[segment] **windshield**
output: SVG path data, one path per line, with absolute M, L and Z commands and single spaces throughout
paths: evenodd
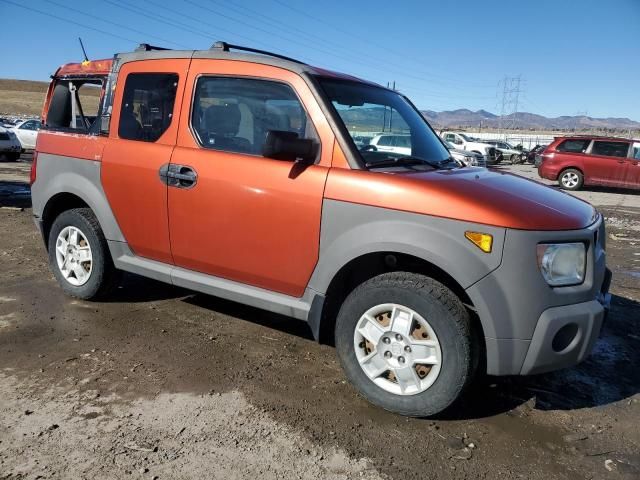
M 468 136 L 464 134 L 460 134 L 460 135 L 464 140 L 468 142 L 472 142 L 474 140 L 473 138 Z
M 357 147 L 364 164 L 371 168 L 378 164 L 383 165 L 392 160 L 407 157 L 416 160 L 423 160 L 425 165 L 445 163 L 449 161 L 450 156 L 448 151 L 420 114 L 400 95 L 392 91 L 359 83 L 325 79 L 319 79 L 325 92 Z M 362 139 L 370 139 L 366 144 Z

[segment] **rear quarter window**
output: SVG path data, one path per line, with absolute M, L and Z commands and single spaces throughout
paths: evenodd
M 591 140 L 589 139 L 568 139 L 559 144 L 556 150 L 560 152 L 579 153 L 584 153 L 588 146 Z

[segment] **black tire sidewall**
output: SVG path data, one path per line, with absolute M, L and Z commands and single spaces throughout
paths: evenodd
M 89 299 L 95 297 L 102 287 L 105 276 L 105 247 L 102 232 L 97 229 L 87 217 L 90 213 L 77 209 L 66 211 L 59 215 L 53 223 L 49 233 L 48 245 L 49 263 L 56 279 L 64 291 L 69 295 L 83 299 Z M 65 279 L 58 266 L 56 256 L 56 244 L 57 238 L 61 231 L 68 226 L 73 226 L 79 229 L 85 236 L 91 249 L 92 259 L 92 269 L 89 280 L 81 286 L 74 286 Z
M 336 325 L 336 348 L 346 375 L 352 383 L 371 403 L 393 412 L 411 416 L 430 416 L 443 411 L 457 399 L 471 375 L 473 365 L 470 349 L 470 331 L 460 327 L 461 323 L 468 326 L 468 322 L 461 322 L 453 318 L 454 313 L 450 310 L 434 295 L 429 295 L 423 290 L 415 290 L 397 286 L 376 286 L 361 288 L 355 290 L 345 301 L 339 313 Z M 436 380 L 428 389 L 421 393 L 407 396 L 393 394 L 384 390 L 371 381 L 362 370 L 356 357 L 354 346 L 354 330 L 363 313 L 372 307 L 382 303 L 396 303 L 412 309 L 417 312 L 428 322 L 435 332 L 441 347 L 442 357 L 441 369 Z

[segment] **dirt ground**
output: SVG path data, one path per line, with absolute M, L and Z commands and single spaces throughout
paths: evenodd
M 115 296 L 105 303 L 79 302 L 63 295 L 48 268 L 43 245 L 32 222 L 26 178 L 29 166 L 27 157 L 17 164 L 0 163 L 0 479 L 73 478 L 129 478 L 152 479 L 212 478 L 469 479 L 601 479 L 640 478 L 640 294 L 640 194 L 628 191 L 595 190 L 578 193 L 592 198 L 608 218 L 608 262 L 613 271 L 613 310 L 590 359 L 573 369 L 527 378 L 487 378 L 468 394 L 465 401 L 439 419 L 407 419 L 373 408 L 346 383 L 332 347 L 315 343 L 304 323 L 127 274 Z M 532 176 L 532 166 L 502 167 Z

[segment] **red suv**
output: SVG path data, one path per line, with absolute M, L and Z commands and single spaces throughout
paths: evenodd
M 584 185 L 597 185 L 630 188 L 640 188 L 640 158 L 634 155 L 633 140 L 620 138 L 579 136 L 575 137 L 557 137 L 546 149 L 542 155 L 542 161 L 537 169 L 540 177 L 552 180 L 557 180 L 561 187 L 570 190 L 578 190 Z

